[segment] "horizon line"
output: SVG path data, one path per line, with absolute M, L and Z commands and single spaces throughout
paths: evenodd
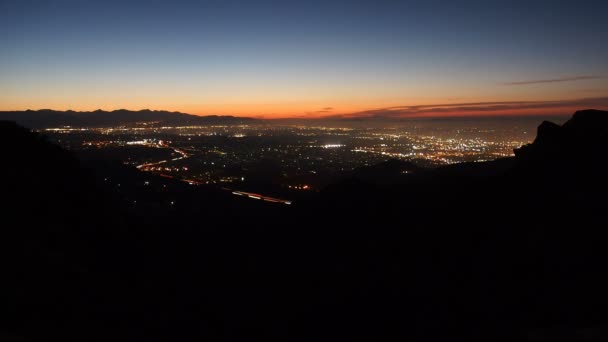
M 557 100 L 513 101 L 486 101 L 451 103 L 439 103 L 429 104 L 392 106 L 371 108 L 357 111 L 339 112 L 332 107 L 324 107 L 324 113 L 317 115 L 305 113 L 279 114 L 275 113 L 261 114 L 231 114 L 199 113 L 191 111 L 146 108 L 130 109 L 123 107 L 108 109 L 97 108 L 92 110 L 57 109 L 43 108 L 34 109 L 30 108 L 20 109 L 0 110 L 4 112 L 39 112 L 43 111 L 84 113 L 105 112 L 109 113 L 122 111 L 133 112 L 160 112 L 189 115 L 203 117 L 230 117 L 263 120 L 301 120 L 305 121 L 332 120 L 350 120 L 375 119 L 396 120 L 410 118 L 435 118 L 510 117 L 539 116 L 557 116 L 570 115 L 579 110 L 591 109 L 608 110 L 608 96 L 598 97 Z
M 142 112 L 146 111 L 155 112 L 163 112 L 173 114 L 181 114 L 199 117 L 226 117 L 239 118 L 263 121 L 280 121 L 284 120 L 307 121 L 350 121 L 354 122 L 370 120 L 387 121 L 415 120 L 426 119 L 480 119 L 503 118 L 524 118 L 555 117 L 570 116 L 579 111 L 590 110 L 594 110 L 607 111 L 608 109 L 588 108 L 584 108 L 578 109 L 573 112 L 551 113 L 508 113 L 492 114 L 488 113 L 478 114 L 455 114 L 433 115 L 390 116 L 350 116 L 350 114 L 338 115 L 331 115 L 314 117 L 310 116 L 300 116 L 268 117 L 245 115 L 223 114 L 195 114 L 177 111 L 158 109 L 141 109 L 137 110 L 125 109 L 121 109 L 105 110 L 101 109 L 91 110 L 63 110 L 44 108 L 42 109 L 0 110 L 0 113 L 5 112 L 38 112 L 49 111 L 61 113 L 69 112 L 80 113 L 85 113 L 104 112 L 109 113 L 121 111 L 132 112 Z

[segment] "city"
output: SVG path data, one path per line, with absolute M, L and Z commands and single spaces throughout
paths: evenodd
M 0 187 L 2 195 L 0 241 L 2 280 L 0 342 L 78 341 L 181 342 L 341 342 L 402 341 L 423 342 L 608 342 L 608 240 L 606 230 L 608 219 L 608 0 L 569 1 L 265 0 L 0 0 Z
M 488 161 L 513 156 L 513 150 L 532 141 L 535 133 L 535 127 L 522 120 L 516 125 L 493 122 L 473 128 L 456 120 L 447 124 L 415 121 L 395 124 L 391 127 L 358 127 L 354 125 L 326 125 L 280 124 L 269 122 L 254 124 L 194 126 L 163 126 L 152 122 L 126 126 L 98 128 L 60 127 L 39 130 L 53 141 L 87 159 L 101 159 L 119 161 L 140 170 L 183 181 L 191 185 L 216 185 L 233 192 L 243 191 L 290 199 L 305 198 L 309 192 L 315 192 L 361 168 L 369 167 L 394 159 L 410 162 L 419 167 L 432 168 L 455 163 Z M 291 199 L 282 203 L 291 204 Z

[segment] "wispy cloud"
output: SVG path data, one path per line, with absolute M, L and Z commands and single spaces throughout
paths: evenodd
M 601 76 L 585 75 L 569 77 L 551 79 L 531 80 L 508 82 L 504 83 L 504 85 L 512 86 L 519 85 L 528 85 L 537 84 L 550 83 L 569 82 L 586 80 L 590 80 L 601 79 Z
M 305 112 L 304 113 L 299 115 L 295 115 L 296 118 L 306 118 L 317 117 L 321 116 L 326 117 L 331 113 L 334 111 L 334 107 L 323 107 L 318 110 Z
M 568 100 L 552 101 L 513 101 L 491 102 L 476 102 L 449 104 L 443 103 L 439 104 L 404 106 L 400 106 L 381 108 L 341 115 L 330 116 L 336 118 L 395 118 L 410 117 L 464 115 L 473 114 L 481 115 L 485 114 L 506 113 L 522 110 L 536 110 L 570 108 L 578 108 L 582 109 L 593 108 L 608 108 L 608 97 L 599 97 L 597 98 L 588 98 Z
M 319 110 L 314 113 L 327 113 L 332 112 L 334 108 L 332 107 L 325 107 L 320 110 Z

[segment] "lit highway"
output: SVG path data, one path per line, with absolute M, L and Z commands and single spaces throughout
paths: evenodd
M 240 191 L 232 191 L 233 190 L 226 188 L 222 188 L 225 190 L 231 191 L 234 196 L 235 195 L 240 196 L 245 196 L 252 199 L 275 203 L 280 203 L 288 205 L 292 205 L 292 201 L 288 200 L 280 199 L 267 196 L 255 193 L 246 192 Z
M 155 147 L 164 147 L 173 149 L 174 152 L 180 155 L 180 157 L 175 158 L 168 160 L 162 160 L 157 162 L 151 163 L 142 164 L 136 167 L 137 168 L 146 172 L 148 168 L 156 166 L 170 162 L 172 162 L 184 159 L 189 157 L 191 155 L 189 155 L 185 152 L 177 148 L 173 147 L 170 146 L 161 142 Z

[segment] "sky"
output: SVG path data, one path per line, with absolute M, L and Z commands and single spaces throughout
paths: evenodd
M 153 109 L 178 111 L 201 115 L 232 115 L 270 118 L 451 116 L 455 115 L 566 114 L 582 108 L 608 109 L 608 1 L 460 1 L 308 0 L 304 1 L 168 0 L 127 1 L 75 0 L 0 0 L 0 110 L 44 109 L 75 110 Z

